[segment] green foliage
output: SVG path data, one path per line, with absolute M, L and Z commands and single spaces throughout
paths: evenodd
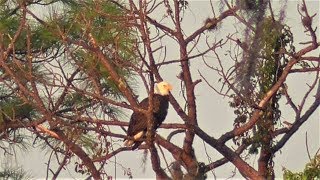
M 270 17 L 264 19 L 261 25 L 262 34 L 259 38 L 260 46 L 261 48 L 260 53 L 263 58 L 257 63 L 257 82 L 259 89 L 257 93 L 258 100 L 259 99 L 263 98 L 265 95 L 277 81 L 280 76 L 282 72 L 282 68 L 286 62 L 286 61 L 281 62 L 281 57 L 279 54 L 279 50 L 285 47 L 285 43 L 282 38 L 283 34 L 284 25 L 279 22 L 274 20 Z M 251 152 L 257 152 L 259 147 L 269 148 L 272 142 L 271 138 L 271 134 L 274 128 L 274 126 L 278 121 L 281 115 L 281 112 L 279 108 L 278 102 L 281 97 L 279 93 L 272 97 L 260 118 L 259 123 L 257 123 L 257 132 L 254 133 L 254 142 L 251 148 Z
M 115 53 L 123 59 L 126 59 L 127 61 L 134 60 L 135 56 L 134 50 L 135 40 L 136 35 L 131 27 L 123 16 L 124 11 L 117 6 L 112 3 L 108 2 L 98 3 L 94 1 L 88 1 L 82 2 L 65 7 L 63 14 L 56 17 L 52 18 L 52 23 L 48 23 L 58 26 L 62 29 L 65 29 L 68 34 L 74 39 L 79 39 L 83 40 L 85 36 L 89 33 L 96 39 L 98 44 L 102 47 L 108 57 L 113 58 L 112 54 Z M 117 51 L 111 51 L 113 47 Z M 95 8 L 99 5 L 99 9 Z
M 241 9 L 249 11 L 257 11 L 255 10 L 259 9 L 260 5 L 261 5 L 261 1 L 257 0 L 238 0 L 237 3 L 237 4 Z
M 31 20 L 26 19 L 26 25 L 22 28 L 19 36 L 16 40 L 14 44 L 14 49 L 17 57 L 21 58 L 21 60 L 25 60 L 27 52 L 27 35 L 30 34 L 30 45 L 31 45 L 30 49 L 34 54 L 36 56 L 41 53 L 45 53 L 46 51 L 51 50 L 57 47 L 58 41 L 58 37 L 54 35 L 48 28 Z M 18 6 L 14 3 L 9 3 L 6 1 L 2 1 L 0 8 L 0 31 L 3 35 L 1 41 L 2 46 L 7 47 L 11 43 L 13 38 L 16 34 L 22 21 L 21 17 L 21 13 L 16 7 Z
M 1 41 L 1 43 L 7 46 L 11 43 L 12 39 L 17 31 L 20 23 L 19 17 L 15 16 L 13 16 L 7 17 L 7 15 L 1 13 L 0 16 L 0 33 L 6 34 L 5 35 Z M 26 34 L 24 30 L 21 34 L 22 38 L 20 38 L 16 41 L 15 46 L 16 50 L 20 51 L 23 49 L 25 49 L 25 40 Z
M 59 44 L 59 40 L 57 36 L 51 31 L 48 28 L 41 25 L 35 25 L 32 30 L 31 43 L 32 41 L 32 48 L 44 51 L 50 48 L 56 48 Z
M 107 2 L 86 1 L 84 2 L 79 2 L 64 6 L 63 13 L 58 13 L 48 21 L 49 27 L 63 29 L 67 36 L 76 41 L 80 41 L 90 45 L 92 44 L 90 36 L 96 40 L 96 44 L 103 53 L 107 61 L 111 62 L 117 73 L 128 80 L 134 76 L 130 68 L 130 64 L 136 62 L 137 55 L 135 54 L 136 44 L 136 34 L 133 28 L 128 24 L 128 20 L 123 17 L 124 11 L 113 3 Z M 85 50 L 76 46 L 69 46 L 68 48 L 72 50 L 72 56 L 74 56 L 76 61 L 76 67 L 73 63 L 70 68 L 79 67 L 82 73 L 83 77 L 88 77 L 92 80 L 94 80 L 101 89 L 101 93 L 109 96 L 113 96 L 117 98 L 121 97 L 118 87 L 110 78 L 110 74 L 105 68 L 102 62 L 97 58 L 96 53 Z
M 315 180 L 320 179 L 320 154 L 318 154 L 308 163 L 306 164 L 305 169 L 301 172 L 294 173 L 287 169 L 284 169 L 283 179 L 288 180 Z
M 100 97 L 120 101 L 122 97 L 117 85 L 113 81 L 103 61 L 97 57 L 97 51 L 102 52 L 103 56 L 123 79 L 130 83 L 133 79 L 132 64 L 136 65 L 137 61 L 136 48 L 136 33 L 126 16 L 126 12 L 110 1 L 42 0 L 38 1 L 26 1 L 28 10 L 40 19 L 34 18 L 29 12 L 23 25 L 23 10 L 20 6 L 21 1 L 0 1 L 0 35 L 1 33 L 0 44 L 5 49 L 12 47 L 12 51 L 8 53 L 8 58 L 3 60 L 4 64 L 7 68 L 0 67 L 0 74 L 4 80 L 0 84 L 0 125 L 3 130 L 0 136 L 8 139 L 1 139 L 0 143 L 23 145 L 25 138 L 25 130 L 20 131 L 14 127 L 6 128 L 2 123 L 18 121 L 17 123 L 32 121 L 52 113 L 52 118 L 46 119 L 40 123 L 51 132 L 60 131 L 67 135 L 68 139 L 73 140 L 91 157 L 98 157 L 104 155 L 109 148 L 107 135 L 103 135 L 93 123 L 78 120 L 77 117 L 89 118 L 94 117 L 103 119 L 113 118 L 121 114 L 121 109 L 110 104 Z M 42 132 L 35 133 L 33 127 L 28 124 L 28 128 L 36 137 L 33 143 L 54 151 L 58 154 L 65 154 L 68 148 L 58 139 L 50 137 L 50 133 Z M 48 13 L 39 13 L 33 10 L 39 8 L 41 3 L 41 10 L 55 7 Z M 31 104 L 38 95 L 44 106 L 39 109 L 40 104 Z M 22 27 L 20 34 L 13 44 L 12 39 L 17 34 L 19 27 Z M 28 99 L 22 99 L 18 97 L 31 95 Z M 30 94 L 24 91 L 30 90 Z M 10 149 L 4 146 L 4 149 Z
M 85 149 L 88 154 L 92 156 L 92 158 L 100 157 L 107 154 L 109 150 L 108 143 L 106 145 L 104 144 L 102 139 L 95 139 L 94 137 L 87 134 L 82 136 L 81 137 L 79 140 L 79 144 L 81 144 L 84 149 Z
M 278 53 L 279 50 L 282 45 L 280 40 L 281 34 L 282 36 L 281 30 L 283 29 L 283 25 L 269 17 L 265 19 L 263 24 L 262 27 L 263 32 L 261 34 L 260 41 L 261 45 L 263 48 L 261 53 L 264 58 L 259 65 L 260 67 L 259 71 L 261 76 L 259 84 L 261 89 L 261 94 L 263 94 L 267 92 L 271 87 L 274 83 L 275 79 L 278 74 L 277 73 L 279 64 L 278 63 L 280 59 L 279 58 L 275 53 Z
M 234 124 L 235 127 L 247 122 L 255 109 L 253 105 L 260 101 L 270 89 L 278 80 L 281 75 L 283 69 L 286 65 L 288 61 L 285 56 L 280 53 L 284 49 L 288 52 L 294 52 L 293 39 L 289 28 L 279 21 L 277 21 L 270 17 L 265 17 L 257 27 L 259 30 L 259 36 L 257 36 L 251 41 L 256 41 L 256 45 L 257 47 L 253 48 L 255 52 L 249 52 L 251 54 L 256 52 L 254 70 L 251 75 L 250 80 L 252 91 L 249 96 L 240 90 L 244 97 L 241 97 L 234 96 L 233 101 L 229 103 L 231 107 L 235 108 L 234 112 L 236 116 Z M 280 108 L 278 102 L 281 97 L 281 93 L 276 93 L 271 99 L 263 111 L 259 121 L 251 133 L 246 134 L 242 137 L 234 138 L 234 142 L 239 145 L 244 142 L 241 140 L 244 138 L 252 144 L 249 149 L 249 153 L 254 154 L 258 153 L 261 147 L 267 149 L 272 146 L 272 141 L 271 134 L 281 115 Z
M 109 97 L 114 97 L 118 98 L 122 95 L 119 93 L 118 86 L 110 79 L 110 75 L 103 65 L 102 62 L 97 59 L 94 54 L 87 53 L 79 50 L 80 51 L 75 52 L 77 57 L 78 62 L 77 63 L 81 66 L 82 74 L 85 77 L 89 77 L 93 80 L 99 83 L 99 88 L 101 88 L 101 93 L 106 95 Z M 125 77 L 129 78 L 131 74 L 130 70 L 125 68 L 117 67 L 119 68 L 116 68 L 119 74 Z
M 242 14 L 248 17 L 250 23 L 259 23 L 259 21 L 261 21 L 264 14 L 265 14 L 266 4 L 267 6 L 267 1 L 255 0 L 237 0 L 236 2 L 238 7 L 241 9 Z
M 31 118 L 32 114 L 34 113 L 33 110 L 34 108 L 29 104 L 24 102 L 20 99 L 16 98 L 8 98 L 0 101 L 0 112 L 1 110 L 0 122 L 8 121 L 23 120 L 21 119 L 27 118 Z
M 67 94 L 67 96 L 65 98 L 64 102 L 64 106 L 68 107 L 72 107 L 76 108 L 81 107 L 87 103 L 89 99 L 82 95 L 81 93 L 75 92 L 76 93 L 71 93 Z
M 21 180 L 30 179 L 30 175 L 28 175 L 26 171 L 25 171 L 21 168 L 7 168 L 1 171 L 0 172 L 0 179 L 5 180 Z

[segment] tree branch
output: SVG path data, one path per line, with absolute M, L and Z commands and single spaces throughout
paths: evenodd
M 197 126 L 193 126 L 194 132 L 203 140 L 208 144 L 214 148 L 232 163 L 234 164 L 244 177 L 251 179 L 263 179 L 254 168 L 253 168 L 243 160 L 239 157 L 239 155 L 224 144 L 225 143 L 210 136 L 202 130 Z
M 225 142 L 236 136 L 238 136 L 242 134 L 252 128 L 256 123 L 258 121 L 262 111 L 269 101 L 282 85 L 285 81 L 292 67 L 299 61 L 301 56 L 317 48 L 318 46 L 311 45 L 307 47 L 306 47 L 295 54 L 291 59 L 283 70 L 282 74 L 281 75 L 278 80 L 272 87 L 265 95 L 260 102 L 259 101 L 258 107 L 254 112 L 249 121 L 240 127 L 226 133 L 219 138 L 219 141 L 224 142 Z
M 90 158 L 81 147 L 80 147 L 76 144 L 75 144 L 74 140 L 69 139 L 62 131 L 58 130 L 57 129 L 56 133 L 70 150 L 78 156 L 82 161 L 88 169 L 90 173 L 94 179 L 101 179 L 99 171 L 96 168 L 93 162 Z

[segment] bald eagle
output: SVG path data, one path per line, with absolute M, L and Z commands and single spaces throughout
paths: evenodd
M 169 101 L 169 93 L 172 89 L 172 86 L 168 83 L 163 81 L 163 82 L 158 83 L 155 85 L 155 89 L 153 99 L 153 110 L 154 130 L 155 130 L 160 126 L 165 119 L 168 111 Z M 144 137 L 144 136 L 147 131 L 148 121 L 147 123 L 147 118 L 146 114 L 139 112 L 133 112 L 132 116 L 131 116 L 127 133 L 127 136 L 131 137 L 135 140 L 129 139 L 125 140 L 125 141 L 124 145 L 128 147 L 128 146 L 132 146 L 132 150 L 136 149 L 142 142 L 141 138 Z M 149 99 L 148 97 L 144 99 L 139 103 L 140 108 L 147 110 L 149 106 Z

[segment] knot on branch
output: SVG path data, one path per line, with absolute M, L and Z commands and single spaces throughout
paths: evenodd
M 306 16 L 302 18 L 302 22 L 305 27 L 311 27 L 312 23 L 312 18 L 308 16 Z
M 215 29 L 217 26 L 217 21 L 218 23 L 217 18 L 207 18 L 205 21 L 205 25 L 206 29 L 210 31 Z

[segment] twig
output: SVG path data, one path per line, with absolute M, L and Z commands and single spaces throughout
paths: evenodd
M 172 131 L 167 137 L 167 141 L 169 141 L 170 142 L 173 136 L 177 134 L 185 132 L 185 130 L 183 129 L 177 129 L 179 130 Z
M 47 134 L 51 137 L 56 139 L 61 140 L 61 139 L 58 134 L 48 129 L 41 125 L 37 125 L 36 128 L 37 130 L 38 128 L 39 132 Z
M 170 171 L 170 167 L 168 163 L 165 155 L 160 145 L 158 144 L 157 144 L 159 148 L 162 155 L 162 157 L 164 160 L 166 164 L 166 166 L 171 175 L 171 177 L 175 177 L 174 176 L 171 170 Z
M 306 130 L 305 137 L 305 144 L 307 152 L 308 157 L 311 162 L 311 156 L 309 150 L 308 141 L 308 137 L 307 132 Z

